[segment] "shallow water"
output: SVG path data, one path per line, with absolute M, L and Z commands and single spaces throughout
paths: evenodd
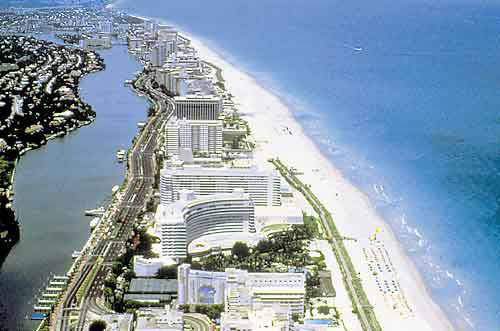
M 256 77 L 258 81 L 285 99 L 304 128 L 336 166 L 366 193 L 394 230 L 407 252 L 421 271 L 434 299 L 441 305 L 458 330 L 497 330 L 500 323 L 500 244 L 500 143 L 500 79 L 500 4 L 494 1 L 445 1 L 413 0 L 368 2 L 364 1 L 298 0 L 245 1 L 239 0 L 165 2 L 159 0 L 125 1 L 118 6 L 130 13 L 164 19 L 205 40 L 228 59 Z

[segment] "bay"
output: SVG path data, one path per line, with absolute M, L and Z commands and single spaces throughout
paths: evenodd
M 116 150 L 131 147 L 131 140 L 138 130 L 136 123 L 146 119 L 147 101 L 133 93 L 130 88 L 124 86 L 124 80 L 133 78 L 133 73 L 141 69 L 140 65 L 128 55 L 126 46 L 117 46 L 112 49 L 100 51 L 105 61 L 106 70 L 86 76 L 81 83 L 81 93 L 83 100 L 91 105 L 97 114 L 95 122 L 70 133 L 64 137 L 54 139 L 40 149 L 30 151 L 22 157 L 18 165 L 14 186 L 15 196 L 15 209 L 21 225 L 21 240 L 11 251 L 0 271 L 0 330 L 34 330 L 37 324 L 29 320 L 36 295 L 45 287 L 49 276 L 53 274 L 64 274 L 72 263 L 71 255 L 74 250 L 79 250 L 89 237 L 89 217 L 84 217 L 84 210 L 96 207 L 110 199 L 112 186 L 120 184 L 124 176 L 124 167 L 116 161 Z

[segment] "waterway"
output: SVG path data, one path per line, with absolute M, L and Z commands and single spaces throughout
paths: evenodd
M 21 225 L 21 240 L 11 251 L 0 271 L 0 330 L 33 330 L 38 324 L 29 320 L 35 296 L 43 289 L 50 274 L 64 274 L 71 264 L 71 253 L 81 248 L 89 236 L 89 218 L 84 216 L 84 210 L 95 207 L 110 199 L 112 186 L 122 183 L 125 168 L 116 161 L 115 153 L 118 149 L 130 147 L 132 138 L 138 132 L 137 123 L 146 119 L 147 101 L 133 93 L 131 89 L 124 86 L 124 81 L 133 77 L 134 72 L 141 70 L 141 66 L 127 53 L 126 46 L 117 46 L 111 50 L 99 51 L 105 60 L 106 70 L 86 76 L 81 83 L 82 98 L 91 105 L 97 114 L 96 122 L 72 132 L 64 137 L 53 140 L 41 148 L 27 153 L 19 162 L 14 186 L 15 194 L 15 209 Z

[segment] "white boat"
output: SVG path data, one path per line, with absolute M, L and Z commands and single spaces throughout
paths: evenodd
M 81 253 L 82 252 L 78 251 L 75 250 L 72 254 L 72 258 L 74 259 L 78 258 L 81 254 Z
M 119 162 L 121 162 L 125 159 L 126 151 L 122 149 L 121 149 L 117 151 L 116 155 Z
M 105 210 L 105 208 L 103 207 L 97 207 L 99 208 L 85 210 L 85 215 L 88 216 L 100 216 L 104 214 Z
M 114 187 L 113 185 L 112 191 L 112 195 L 116 194 L 119 190 L 120 188 L 120 186 L 119 185 L 115 185 Z

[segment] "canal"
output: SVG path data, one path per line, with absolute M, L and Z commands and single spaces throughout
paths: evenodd
M 134 73 L 142 68 L 128 53 L 125 46 L 116 46 L 110 50 L 99 51 L 105 60 L 106 70 L 86 76 L 81 82 L 81 92 L 83 100 L 90 104 L 97 113 L 96 122 L 72 132 L 64 137 L 53 140 L 41 148 L 27 153 L 21 159 L 18 165 L 14 186 L 15 196 L 15 208 L 21 227 L 21 240 L 12 250 L 0 270 L 0 330 L 33 330 L 38 324 L 29 320 L 36 295 L 44 288 L 50 274 L 64 274 L 72 263 L 71 255 L 74 250 L 79 250 L 88 238 L 90 217 L 84 217 L 84 210 L 97 207 L 110 199 L 112 186 L 121 184 L 125 168 L 116 161 L 116 150 L 130 148 L 133 136 L 138 132 L 137 123 L 146 119 L 147 101 L 133 93 L 130 88 L 124 86 L 124 80 L 133 78 Z

